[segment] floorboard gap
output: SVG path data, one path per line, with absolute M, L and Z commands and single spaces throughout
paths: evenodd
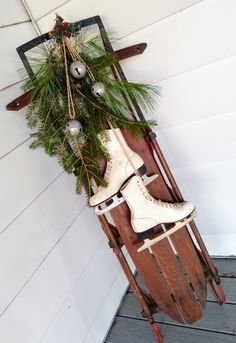
M 205 331 L 209 332 L 222 334 L 226 335 L 235 336 L 236 338 L 236 333 L 228 332 L 229 331 L 216 330 L 205 328 L 198 327 L 187 325 L 183 325 L 180 323 L 173 323 L 166 321 L 156 321 L 155 319 L 155 323 L 160 324 L 164 324 L 168 326 L 179 327 L 183 327 L 181 328 L 196 330 L 201 331 Z M 122 318 L 130 320 L 135 320 L 145 322 L 147 322 L 147 319 L 143 318 L 139 318 L 134 316 L 129 316 L 119 315 L 119 314 L 115 317 L 120 318 Z

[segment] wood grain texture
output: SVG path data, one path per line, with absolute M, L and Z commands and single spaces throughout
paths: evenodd
M 168 287 L 174 298 L 186 323 L 191 323 L 198 320 L 202 317 L 203 312 L 195 298 L 194 294 L 185 275 L 183 270 L 179 264 L 175 254 L 172 249 L 168 241 L 163 240 L 157 244 L 153 245 L 151 249 L 155 258 L 157 260 L 164 277 L 166 280 Z M 203 285 L 203 291 L 206 285 Z
M 114 210 L 110 211 L 111 215 L 125 245 L 128 251 L 140 274 L 142 275 L 149 290 L 153 296 L 157 304 L 165 311 L 177 321 L 183 321 L 174 302 L 167 288 L 166 287 L 166 283 L 163 278 L 159 272 L 158 268 L 157 263 L 153 258 L 149 251 L 146 250 L 140 253 L 137 253 L 137 249 L 140 244 L 134 243 L 138 241 L 136 235 L 133 230 L 130 224 L 129 217 L 129 210 L 126 204 L 122 204 Z
M 221 279 L 222 285 L 226 295 L 226 303 L 231 303 L 236 304 L 236 282 L 234 278 L 229 278 L 221 277 Z M 136 279 L 141 288 L 148 290 L 140 275 L 137 272 Z M 215 302 L 216 301 L 214 296 L 211 291 L 210 287 L 208 286 L 207 296 L 207 300 Z M 215 261 L 214 259 L 214 263 L 215 265 Z M 130 292 L 132 291 L 130 290 L 129 290 Z
M 188 232 L 186 228 L 184 228 L 175 233 L 170 238 L 179 256 L 179 260 L 182 264 L 183 268 L 188 274 L 193 287 L 203 307 L 206 301 L 206 286 L 205 279 L 203 273 L 202 268 L 197 255 L 192 241 Z M 160 199 L 166 201 L 173 202 L 174 200 L 167 186 L 162 177 L 160 169 L 156 165 L 152 165 L 152 160 L 151 158 L 142 146 L 142 142 L 141 140 L 137 142 L 131 140 L 127 137 L 130 145 L 133 150 L 138 152 L 142 157 L 144 161 L 149 173 L 157 173 L 159 176 L 155 181 L 148 186 L 150 193 L 155 198 Z M 167 248 L 171 257 L 170 244 L 167 239 L 162 241 L 163 252 L 161 255 L 158 248 L 162 245 L 158 243 L 153 246 L 156 254 L 163 258 L 164 253 Z M 191 259 L 188 257 L 191 256 Z
M 129 223 L 130 214 L 126 204 L 122 204 L 111 211 L 111 215 L 132 258 L 138 270 L 143 277 L 148 288 L 160 307 L 171 316 L 176 319 L 176 313 L 171 313 L 174 304 L 170 309 L 171 301 L 170 293 L 172 293 L 179 307 L 185 321 L 192 322 L 199 319 L 202 315 L 202 311 L 197 303 L 187 280 L 184 275 L 183 270 L 180 266 L 172 250 L 168 240 L 164 240 L 152 247 L 153 255 L 155 256 L 157 265 L 160 269 L 166 281 L 162 280 L 158 272 L 152 273 L 155 271 L 154 260 L 149 257 L 150 254 L 147 250 L 140 254 L 135 251 L 140 245 L 138 240 Z M 180 238 L 176 233 L 175 240 L 182 242 L 178 247 L 178 252 L 183 262 L 184 267 L 188 266 L 188 271 L 194 285 L 198 290 L 198 294 L 204 307 L 206 299 L 206 287 L 205 278 L 198 258 L 188 232 L 182 228 Z M 132 149 L 141 155 L 144 160 L 148 173 L 158 173 L 159 177 L 148 186 L 150 192 L 154 197 L 169 201 L 173 200 L 164 182 L 149 150 L 146 144 L 142 139 L 137 141 L 126 131 L 124 131 L 125 138 Z M 188 255 L 193 260 L 189 263 Z M 148 268 L 143 264 L 147 262 Z M 158 277 L 158 281 L 155 281 L 155 277 Z M 191 313 L 188 308 L 192 309 Z M 187 244 L 183 244 L 186 240 Z

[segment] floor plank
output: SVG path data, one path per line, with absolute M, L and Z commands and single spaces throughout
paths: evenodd
M 157 342 L 152 332 L 147 324 L 145 320 L 129 319 L 121 317 L 117 317 L 113 326 L 105 342 L 108 343 L 149 343 L 157 343 Z M 236 343 L 236 337 L 232 335 L 200 330 L 178 326 L 171 325 L 165 324 L 160 324 L 159 328 L 162 334 L 165 343 L 178 343 L 182 342 L 191 343 L 223 343 Z
M 214 263 L 218 269 L 221 277 L 222 285 L 225 291 L 227 302 L 223 307 L 217 304 L 210 289 L 208 289 L 208 297 L 207 306 L 203 318 L 199 321 L 191 325 L 185 325 L 175 322 L 162 312 L 153 316 L 157 322 L 165 343 L 177 343 L 181 342 L 192 343 L 225 343 L 236 342 L 236 324 L 235 320 L 236 316 L 236 258 L 214 258 Z M 107 337 L 106 343 L 142 343 L 155 343 L 157 342 L 148 324 L 141 314 L 141 310 L 130 288 L 124 299 L 112 328 Z M 140 276 L 137 273 L 136 278 L 141 288 L 146 288 Z
M 236 304 L 236 279 L 234 278 L 227 278 L 221 277 L 221 281 L 226 297 L 226 303 Z M 216 301 L 214 296 L 209 286 L 208 287 L 208 295 L 207 299 L 210 301 Z
M 232 303 L 236 304 L 236 278 L 229 278 L 221 277 L 221 279 L 222 285 L 226 295 L 226 303 Z M 141 288 L 147 290 L 147 289 L 144 283 L 139 274 L 137 274 L 136 277 L 136 279 Z M 216 301 L 209 286 L 208 287 L 208 293 L 207 297 L 208 301 Z M 131 289 L 128 290 L 131 292 Z
M 232 334 L 236 334 L 236 326 L 235 322 L 236 314 L 236 306 L 229 304 L 222 306 L 216 303 L 209 302 L 204 312 L 203 318 L 199 321 L 191 325 L 187 325 L 184 327 L 189 327 L 196 328 L 204 330 L 209 330 L 216 331 L 224 333 Z M 142 320 L 143 318 L 141 314 L 139 306 L 135 298 L 132 293 L 126 295 L 118 313 L 119 316 L 129 317 Z M 163 323 L 180 325 L 182 324 L 177 323 L 162 312 L 153 316 L 158 323 L 162 322 Z
M 223 277 L 232 277 L 236 278 L 236 258 L 217 258 L 213 259 L 214 264 L 217 268 L 219 272 L 219 275 Z

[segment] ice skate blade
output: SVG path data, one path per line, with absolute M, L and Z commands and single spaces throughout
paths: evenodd
M 116 194 L 111 198 L 110 198 L 103 203 L 96 206 L 95 209 L 95 213 L 98 215 L 102 215 L 107 212 L 111 210 L 119 205 L 125 201 L 123 197 L 120 195 L 119 197 L 118 194 Z M 111 201 L 111 204 L 107 205 L 105 203 L 109 201 Z M 103 207 L 104 206 L 106 207 Z
M 96 206 L 95 207 L 95 213 L 98 215 L 102 215 L 116 207 L 125 201 L 125 200 L 121 194 L 119 193 L 116 194 L 102 203 Z M 142 176 L 143 181 L 145 186 L 149 184 L 155 180 L 158 176 L 157 174 L 151 175 L 153 176 L 147 176 L 146 174 Z M 107 205 L 106 203 L 109 201 L 110 202 L 111 200 L 111 204 Z
M 91 205 L 91 207 L 96 208 L 96 207 L 106 205 L 106 203 L 118 194 L 125 183 L 136 174 L 131 174 L 122 184 L 117 190 L 114 194 L 110 195 L 110 196 L 99 203 L 95 204 L 96 205 Z M 146 175 L 147 171 L 146 167 L 144 164 L 138 169 L 137 170 L 138 174 L 142 177 L 144 177 Z
M 145 239 L 144 242 L 144 244 L 136 251 L 140 252 L 148 248 L 166 238 L 173 234 L 183 227 L 188 223 L 193 220 L 196 216 L 196 211 L 194 210 L 190 215 L 190 216 L 186 218 L 182 221 L 176 222 L 173 227 L 159 236 L 153 239 Z

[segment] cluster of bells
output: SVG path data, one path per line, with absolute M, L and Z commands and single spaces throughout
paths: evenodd
M 73 77 L 77 79 L 81 79 L 81 78 L 85 77 L 86 73 L 87 73 L 87 69 L 85 64 L 79 61 L 75 61 L 71 63 L 70 68 L 70 72 Z M 96 82 L 92 85 L 91 90 L 92 93 L 95 97 L 100 98 L 105 96 L 105 87 L 103 83 L 101 82 Z
M 70 72 L 73 77 L 77 79 L 80 79 L 86 76 L 87 73 L 87 69 L 85 64 L 79 61 L 75 61 L 71 63 L 70 68 Z M 69 132 L 71 136 L 78 136 L 81 132 L 82 134 L 82 126 L 80 122 L 78 120 L 72 119 L 67 123 L 66 128 L 67 132 Z M 106 92 L 104 84 L 101 82 L 96 82 L 92 85 L 91 90 L 91 91 L 94 97 L 100 98 L 104 97 Z

